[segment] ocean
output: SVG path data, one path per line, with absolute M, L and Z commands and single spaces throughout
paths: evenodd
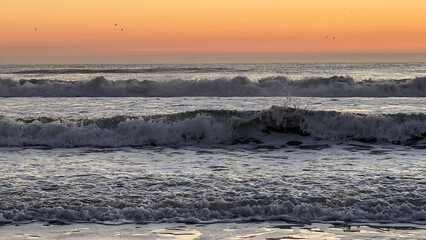
M 296 223 L 300 225 L 327 224 L 331 226 L 378 226 L 402 231 L 416 229 L 419 240 L 426 231 L 426 63 L 289 63 L 283 64 L 94 65 L 0 65 L 0 226 L 0 233 L 8 226 L 46 223 L 55 225 L 96 223 L 105 225 L 144 224 L 151 227 L 163 224 L 195 224 L 212 226 L 241 226 L 248 223 Z M 214 239 L 195 235 L 199 239 Z

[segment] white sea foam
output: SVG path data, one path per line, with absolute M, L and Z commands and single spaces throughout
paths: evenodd
M 237 222 L 245 220 L 288 220 L 304 222 L 333 222 L 338 221 L 396 223 L 426 223 L 426 205 L 424 199 L 424 192 L 421 187 L 425 180 L 422 151 L 407 152 L 405 146 L 388 146 L 374 146 L 375 151 L 386 150 L 379 155 L 366 151 L 352 151 L 337 147 L 330 150 L 314 151 L 301 149 L 296 151 L 281 150 L 241 151 L 234 147 L 202 148 L 194 147 L 182 148 L 120 149 L 66 149 L 36 150 L 32 149 L 2 151 L 0 158 L 3 164 L 0 191 L 2 198 L 0 209 L 0 224 L 28 222 L 33 220 L 71 223 L 76 222 L 91 222 L 111 224 L 134 222 L 146 223 L 155 222 L 185 222 L 190 223 Z M 330 157 L 331 150 L 335 155 Z
M 285 134 L 295 134 L 330 140 L 354 140 L 370 142 L 382 142 L 403 143 L 409 141 L 420 141 L 426 137 L 426 116 L 422 114 L 366 115 L 360 114 L 342 113 L 331 111 L 314 111 L 276 106 L 260 111 L 201 110 L 165 115 L 135 117 L 117 116 L 107 118 L 89 119 L 58 119 L 45 117 L 22 119 L 13 119 L 6 117 L 0 118 L 0 146 L 37 146 L 60 147 L 79 147 L 83 146 L 108 147 L 157 145 L 177 146 L 182 145 L 229 144 L 238 139 L 249 137 L 263 138 L 270 133 Z
M 370 80 L 356 81 L 349 77 L 342 77 L 336 76 L 328 78 L 311 78 L 300 80 L 291 80 L 285 77 L 270 77 L 254 80 L 242 76 L 231 78 L 220 78 L 213 80 L 184 80 L 176 79 L 163 82 L 147 81 L 142 81 L 134 79 L 118 81 L 112 81 L 102 77 L 97 77 L 89 81 L 68 81 L 41 79 L 21 80 L 17 81 L 5 78 L 0 78 L 0 97 L 31 97 L 35 96 L 50 97 L 123 97 L 127 96 L 152 97 L 206 96 L 301 96 L 324 97 L 396 97 L 400 96 L 413 97 L 426 97 L 426 77 L 412 79 L 392 80 Z
M 40 220 L 45 221 L 58 220 L 66 222 L 95 222 L 99 223 L 106 222 L 119 224 L 125 222 L 137 222 L 141 223 L 160 222 L 164 221 L 169 222 L 208 223 L 219 222 L 232 222 L 246 220 L 287 220 L 311 222 L 349 221 L 358 222 L 422 222 L 426 222 L 426 212 L 425 205 L 417 206 L 408 203 L 402 204 L 394 204 L 380 200 L 363 201 L 345 206 L 339 205 L 340 201 L 334 201 L 334 204 L 324 204 L 317 202 L 298 201 L 294 200 L 282 201 L 272 204 L 249 204 L 245 201 L 238 201 L 237 198 L 230 201 L 202 201 L 197 203 L 193 202 L 176 202 L 169 200 L 159 203 L 155 206 L 118 208 L 114 207 L 96 207 L 90 205 L 76 208 L 72 206 L 44 207 L 29 206 L 26 208 L 0 211 L 0 222 L 8 223 L 8 221 L 19 222 L 30 220 Z

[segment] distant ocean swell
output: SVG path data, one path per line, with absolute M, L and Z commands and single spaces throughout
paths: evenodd
M 148 68 L 111 68 L 92 69 L 78 68 L 56 69 L 41 69 L 21 70 L 9 72 L 15 74 L 65 74 L 93 74 L 116 73 L 183 73 L 181 72 L 190 73 L 196 73 L 219 72 L 246 72 L 247 70 L 225 67 L 205 67 L 207 66 L 199 67 L 194 66 L 190 67 L 165 67 L 156 65 L 158 66 L 152 66 Z
M 356 81 L 350 77 L 335 76 L 327 78 L 311 78 L 300 80 L 291 80 L 285 77 L 269 77 L 258 80 L 252 80 L 246 77 L 240 77 L 229 78 L 221 78 L 213 80 L 182 80 L 178 79 L 161 82 L 150 81 L 146 80 L 142 81 L 133 79 L 117 81 L 112 81 L 100 76 L 88 81 L 68 81 L 41 79 L 22 80 L 18 81 L 6 78 L 0 78 L 0 97 L 118 97 L 168 97 L 191 96 L 216 96 L 220 97 L 241 96 L 278 96 L 345 97 L 426 97 L 426 77 L 420 77 L 412 79 L 388 80 L 377 81 L 373 80 Z
M 175 146 L 186 145 L 232 144 L 249 144 L 248 138 L 264 139 L 271 134 L 293 134 L 327 140 L 337 140 L 341 141 L 352 140 L 373 143 L 387 142 L 397 144 L 413 144 L 426 138 L 426 114 L 405 114 L 373 115 L 353 114 L 330 111 L 315 111 L 274 106 L 261 111 L 202 110 L 165 115 L 145 116 L 115 116 L 106 118 L 90 119 L 63 119 L 46 117 L 19 119 L 0 117 L 0 146 L 7 147 L 37 146 L 56 147 L 117 147 L 130 146 L 139 147 L 153 145 Z

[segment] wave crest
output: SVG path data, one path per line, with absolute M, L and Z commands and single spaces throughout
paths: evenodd
M 391 142 L 397 144 L 423 140 L 426 136 L 426 116 L 422 114 L 404 114 L 370 115 L 343 113 L 331 111 L 315 111 L 274 106 L 270 108 L 260 111 L 200 110 L 167 115 L 137 116 L 116 116 L 107 118 L 87 119 L 65 119 L 44 117 L 31 119 L 13 119 L 4 117 L 0 118 L 0 146 L 36 146 L 59 147 L 79 147 L 83 146 L 110 147 L 160 145 L 172 146 L 210 144 L 229 144 L 237 139 L 253 137 L 266 140 L 266 136 L 274 133 L 279 134 L 294 134 L 329 140 L 353 140 L 367 142 Z
M 246 77 L 239 76 L 230 79 L 226 78 L 220 78 L 213 80 L 183 80 L 179 79 L 162 82 L 157 82 L 145 80 L 141 81 L 136 79 L 112 81 L 101 76 L 88 81 L 68 81 L 41 79 L 22 80 L 17 81 L 5 78 L 0 78 L 0 97 L 33 97 L 37 96 L 44 97 L 169 97 L 192 96 L 217 96 L 221 97 L 240 96 L 290 96 L 333 97 L 426 97 L 426 77 L 411 79 L 377 81 L 371 80 L 355 81 L 350 77 L 335 76 L 327 78 L 312 78 L 300 80 L 293 80 L 280 76 L 263 78 L 259 80 L 252 80 Z
M 283 220 L 303 222 L 323 222 L 344 221 L 363 222 L 370 221 L 393 222 L 409 222 L 424 223 L 426 219 L 425 206 L 421 204 L 415 205 L 408 203 L 404 204 L 392 203 L 381 200 L 354 201 L 349 198 L 346 204 L 338 202 L 325 204 L 319 201 L 306 201 L 299 199 L 290 198 L 282 200 L 276 200 L 272 204 L 267 198 L 262 201 L 250 200 L 244 200 L 228 202 L 223 199 L 215 201 L 202 200 L 196 203 L 165 200 L 149 206 L 131 207 L 118 207 L 107 206 L 103 207 L 83 206 L 78 208 L 64 204 L 66 206 L 51 207 L 29 206 L 25 209 L 21 210 L 14 209 L 0 210 L 0 223 L 24 222 L 30 220 L 36 220 L 58 222 L 84 222 L 118 224 L 123 223 L 181 222 L 188 223 L 204 223 L 227 222 L 270 220 Z

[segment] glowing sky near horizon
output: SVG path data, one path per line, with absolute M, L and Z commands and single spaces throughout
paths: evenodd
M 110 55 L 171 54 L 175 55 L 220 53 L 224 54 L 243 53 L 266 54 L 301 54 L 322 53 L 329 54 L 352 53 L 426 53 L 426 1 L 422 0 L 248 0 L 217 0 L 213 1 L 187 0 L 8 0 L 2 0 L 0 4 L 0 56 L 5 57 Z

